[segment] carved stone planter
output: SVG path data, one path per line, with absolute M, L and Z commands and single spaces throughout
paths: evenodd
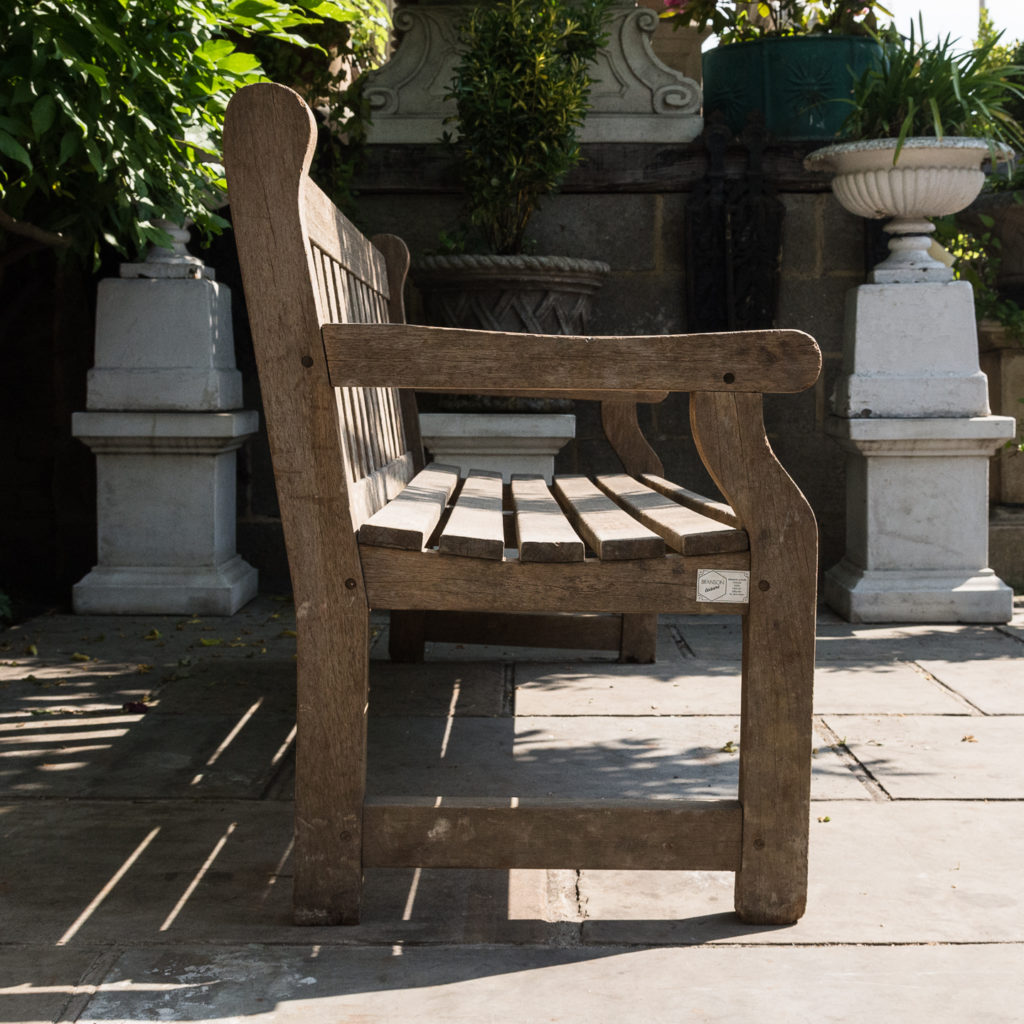
M 431 325 L 523 333 L 578 335 L 588 333 L 591 300 L 611 270 L 604 262 L 559 256 L 493 255 L 458 254 L 422 257 L 413 267 L 413 280 L 422 293 L 426 321 Z M 570 413 L 573 404 L 568 399 L 454 395 L 441 397 L 421 403 L 423 410 L 464 413 L 527 412 L 540 413 Z
M 413 280 L 422 293 L 428 320 L 432 325 L 503 331 L 554 334 L 587 334 L 591 301 L 611 269 L 603 262 L 560 256 L 494 255 L 431 255 L 421 258 L 413 267 Z

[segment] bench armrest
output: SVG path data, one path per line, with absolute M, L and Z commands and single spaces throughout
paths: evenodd
M 521 334 L 397 324 L 324 324 L 322 332 L 330 380 L 334 386 L 393 387 L 429 390 L 459 388 L 526 391 L 539 394 L 562 391 L 717 391 L 795 393 L 810 387 L 819 375 L 822 357 L 813 337 L 796 330 L 747 331 L 682 335 L 595 337 Z

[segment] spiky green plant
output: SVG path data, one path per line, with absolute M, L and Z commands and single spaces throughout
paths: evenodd
M 852 109 L 841 130 L 841 136 L 848 139 L 897 138 L 896 157 L 907 138 L 921 136 L 962 136 L 983 138 L 1024 151 L 1024 129 L 1012 114 L 1013 104 L 1024 97 L 1024 65 L 992 63 L 992 50 L 999 44 L 1000 34 L 967 51 L 957 52 L 949 35 L 930 44 L 924 37 L 923 21 L 918 23 L 919 36 L 912 23 L 909 35 L 885 41 L 881 63 L 865 70 L 855 82 L 851 101 Z

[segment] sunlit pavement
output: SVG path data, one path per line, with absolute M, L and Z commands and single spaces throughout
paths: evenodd
M 808 913 L 790 928 L 745 927 L 731 914 L 731 874 L 703 872 L 375 870 L 367 873 L 363 924 L 353 928 L 297 928 L 290 923 L 292 781 L 294 746 L 294 612 L 288 601 L 262 597 L 231 619 L 44 616 L 0 634 L 0 1021 L 236 1021 L 250 1018 L 342 1022 L 718 1021 L 745 1017 L 768 1022 L 1024 1021 L 1024 603 L 1011 626 L 851 626 L 824 612 L 819 618 Z M 374 637 L 370 727 L 372 791 L 410 794 L 728 797 L 736 793 L 739 621 L 666 616 L 660 624 L 657 665 L 618 665 L 602 654 L 433 645 L 421 667 L 386 662 L 386 616 Z

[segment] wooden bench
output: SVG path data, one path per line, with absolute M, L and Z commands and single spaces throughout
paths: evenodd
M 294 912 L 299 924 L 357 922 L 364 866 L 735 870 L 737 912 L 749 923 L 788 923 L 803 913 L 806 890 L 816 583 L 816 528 L 812 511 L 769 447 L 762 420 L 762 393 L 795 393 L 814 384 L 821 358 L 813 339 L 796 330 L 643 337 L 544 337 L 403 325 L 401 296 L 408 255 L 394 236 L 365 240 L 306 176 L 316 136 L 314 118 L 295 92 L 264 83 L 236 94 L 227 113 L 225 152 L 231 206 L 252 329 L 296 604 L 298 707 Z M 474 613 L 483 629 L 494 613 L 624 613 L 649 619 L 658 612 L 743 614 L 743 648 L 739 791 L 736 800 L 574 801 L 365 797 L 369 613 L 373 609 Z M 609 417 L 635 423 L 632 403 L 669 391 L 689 391 L 692 428 L 700 456 L 729 504 L 708 500 L 651 473 L 561 478 L 550 489 L 537 478 L 517 480 L 506 490 L 493 475 L 421 465 L 413 391 L 453 388 L 504 393 L 562 394 L 608 401 Z

